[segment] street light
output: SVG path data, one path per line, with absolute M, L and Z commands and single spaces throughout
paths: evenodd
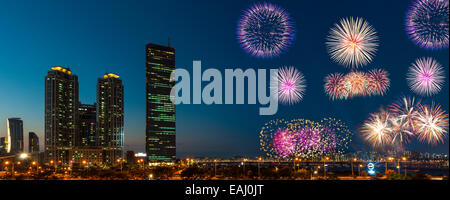
M 262 159 L 260 156 L 258 159 L 258 178 L 260 178 L 260 163 Z
M 354 170 L 353 165 L 355 161 L 356 163 L 357 159 L 358 158 L 353 158 L 352 163 L 351 161 L 351 166 L 352 170 L 351 168 L 352 172 L 352 177 L 354 177 Z
M 358 173 L 360 177 L 361 175 L 361 171 L 360 170 L 363 166 L 364 165 L 360 164 L 358 166 Z
M 405 176 L 407 176 L 407 172 L 406 165 L 407 158 L 406 157 L 402 157 L 402 161 L 404 162 L 405 174 Z
M 245 163 L 247 160 L 245 157 L 243 160 L 243 167 L 244 177 L 246 177 Z
M 214 176 L 216 176 L 216 164 L 217 160 L 214 160 Z
M 19 158 L 22 159 L 22 160 L 27 158 L 28 156 L 28 154 L 27 153 L 23 153 L 19 155 Z
M 324 167 L 324 176 L 325 178 L 327 174 L 326 170 L 325 161 L 329 161 L 331 159 L 328 157 L 329 156 L 325 157 L 323 165 Z
M 32 165 L 36 165 L 36 172 L 39 173 L 38 165 L 36 161 L 32 161 L 31 165 L 32 163 Z
M 118 157 L 117 162 L 120 163 L 121 174 L 123 171 L 123 165 L 122 164 L 123 162 L 120 157 L 119 159 Z

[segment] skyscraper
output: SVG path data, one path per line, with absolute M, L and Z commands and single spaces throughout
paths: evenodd
M 7 121 L 7 153 L 15 154 L 24 152 L 23 151 L 24 144 L 23 139 L 23 121 L 19 118 L 8 118 Z
M 147 44 L 146 49 L 146 151 L 149 161 L 157 161 L 170 162 L 176 158 L 175 106 L 170 99 L 170 94 L 171 90 L 174 86 L 174 82 L 170 80 L 170 75 L 175 69 L 175 49 L 169 46 L 169 47 L 153 44 Z
M 76 146 L 84 146 L 82 147 L 91 146 L 96 146 L 98 143 L 96 139 L 96 127 L 97 129 L 96 123 L 97 125 L 96 118 L 96 104 L 90 105 L 92 104 L 81 104 L 79 105 L 78 114 L 78 127 L 77 142 Z
M 40 149 L 39 148 L 39 137 L 33 132 L 29 132 L 29 153 L 33 154 L 34 153 L 39 153 Z
M 78 77 L 72 74 L 70 69 L 58 66 L 52 67 L 45 79 L 45 159 L 47 162 L 51 160 L 60 161 L 66 164 L 69 162 L 68 152 L 75 144 L 75 138 L 77 131 L 77 125 L 78 97 L 79 93 L 78 84 Z
M 123 158 L 124 122 L 124 88 L 122 82 L 118 75 L 112 73 L 104 74 L 104 77 L 98 79 L 97 88 L 97 133 L 99 146 L 103 147 L 104 152 L 103 154 L 105 164 L 113 164 L 117 158 Z

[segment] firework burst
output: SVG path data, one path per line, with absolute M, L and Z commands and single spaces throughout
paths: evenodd
M 370 71 L 369 73 L 353 71 L 345 75 L 338 73 L 328 75 L 325 79 L 325 91 L 332 100 L 339 99 L 346 99 L 359 96 L 384 95 L 389 87 L 390 83 L 387 72 L 383 70 L 379 69 L 375 69 Z
M 432 96 L 440 91 L 445 79 L 444 72 L 442 66 L 436 61 L 432 58 L 419 58 L 412 65 L 409 69 L 407 76 L 407 80 L 410 87 L 412 91 L 420 95 L 425 96 Z
M 237 30 L 237 38 L 242 48 L 251 55 L 261 58 L 269 58 L 278 56 L 289 48 L 292 44 L 295 38 L 295 29 L 293 23 L 286 10 L 273 4 L 264 2 L 266 3 L 258 3 L 254 4 L 248 9 L 244 11 L 238 23 Z
M 388 106 L 390 112 L 392 116 L 391 121 L 392 124 L 393 142 L 398 141 L 401 143 L 409 143 L 412 137 L 416 136 L 416 118 L 419 107 L 421 106 L 420 101 L 412 97 L 404 97 L 399 100 Z
M 381 69 L 376 69 L 369 71 L 368 74 L 367 73 L 369 83 L 368 84 L 368 90 L 375 95 L 384 95 L 388 89 L 390 85 L 390 81 L 388 77 L 388 73 L 385 71 Z
M 356 68 L 366 65 L 371 62 L 377 50 L 378 44 L 378 37 L 375 30 L 368 22 L 361 18 L 347 18 L 341 19 L 340 24 L 336 24 L 330 31 L 326 44 L 332 59 L 336 62 L 347 67 Z
M 420 100 L 409 97 L 404 97 L 388 106 L 389 110 L 381 109 L 380 113 L 371 114 L 369 119 L 364 125 L 361 132 L 367 141 L 378 147 L 389 146 L 403 148 L 405 144 L 409 143 L 411 139 L 416 138 L 421 142 L 426 142 L 433 145 L 443 143 L 448 133 L 448 114 L 444 111 L 443 111 L 439 105 L 422 105 Z
M 291 105 L 301 101 L 305 93 L 306 89 L 306 81 L 304 75 L 295 68 L 293 67 L 284 67 L 279 69 L 277 74 L 273 78 L 277 85 L 271 85 L 271 87 L 276 89 L 272 91 L 277 91 L 278 98 L 280 101 L 282 103 Z
M 431 49 L 439 49 L 448 48 L 449 44 L 449 0 L 416 0 L 410 8 L 407 14 L 406 19 L 406 30 L 409 37 L 415 44 L 422 48 Z
M 295 119 L 290 121 L 278 120 L 272 120 L 265 124 L 260 133 L 260 140 L 261 150 L 265 151 L 269 157 L 284 159 L 291 159 L 295 157 L 307 159 L 319 159 L 325 155 L 342 155 L 347 150 L 349 142 L 351 142 L 351 133 L 345 124 L 338 120 L 331 118 L 326 118 L 319 122 L 303 119 Z
M 349 93 L 348 90 L 345 89 L 344 78 L 345 77 L 343 74 L 339 73 L 334 73 L 336 74 L 331 74 L 326 77 L 325 80 L 325 92 L 329 95 L 332 100 L 339 99 L 345 99 L 347 98 Z
M 418 139 L 421 141 L 425 141 L 431 144 L 435 145 L 439 143 L 444 143 L 444 138 L 448 137 L 447 136 L 448 122 L 448 115 L 444 111 L 440 109 L 440 105 L 434 106 L 425 105 L 420 107 L 420 110 L 417 115 L 416 125 L 418 133 Z
M 367 74 L 363 72 L 350 72 L 345 78 L 344 83 L 344 87 L 345 87 L 347 91 L 352 91 L 350 92 L 351 96 L 364 96 L 369 94 L 368 89 L 368 81 Z
M 391 134 L 392 130 L 390 124 L 390 113 L 382 109 L 379 113 L 371 114 L 370 119 L 364 123 L 362 130 L 363 136 L 370 142 L 371 142 L 373 146 L 383 146 L 390 143 L 392 140 Z
M 296 135 L 291 132 L 287 129 L 279 129 L 279 130 L 275 132 L 273 139 L 274 145 L 274 150 L 276 154 L 281 156 L 282 157 L 286 157 L 295 153 L 296 147 L 295 143 L 296 139 Z

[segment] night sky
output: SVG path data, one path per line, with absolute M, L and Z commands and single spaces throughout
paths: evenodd
M 370 113 L 375 112 L 383 105 L 387 105 L 403 95 L 412 95 L 406 81 L 406 73 L 410 64 L 420 57 L 431 56 L 444 66 L 446 77 L 445 84 L 440 93 L 424 100 L 426 102 L 436 101 L 448 114 L 449 90 L 448 83 L 449 49 L 434 51 L 418 48 L 408 38 L 404 29 L 405 16 L 411 1 L 401 0 L 362 1 L 358 0 L 322 1 L 270 1 L 288 10 L 297 28 L 296 41 L 287 53 L 272 59 L 260 59 L 249 56 L 241 48 L 236 39 L 236 26 L 242 10 L 246 9 L 255 1 L 181 1 L 107 0 L 47 1 L 21 0 L 9 1 L 1 0 L 0 11 L 0 135 L 6 135 L 6 117 L 21 117 L 24 121 L 25 144 L 28 144 L 28 131 L 35 131 L 40 137 L 43 151 L 44 127 L 44 78 L 51 66 L 59 65 L 71 68 L 73 73 L 79 77 L 81 103 L 94 103 L 96 98 L 96 81 L 106 72 L 112 72 L 120 75 L 125 87 L 125 146 L 127 150 L 144 151 L 145 137 L 145 43 L 166 44 L 169 37 L 171 45 L 176 48 L 176 67 L 192 71 L 192 60 L 202 60 L 202 69 L 215 68 L 222 70 L 226 68 L 276 68 L 288 65 L 294 66 L 307 77 L 307 90 L 303 101 L 293 106 L 280 105 L 278 113 L 273 116 L 258 116 L 259 105 L 181 105 L 176 107 L 177 133 L 177 156 L 229 156 L 238 155 L 255 156 L 259 154 L 258 133 L 265 122 L 277 118 L 305 118 L 317 121 L 324 117 L 334 117 L 342 120 L 355 132 L 354 141 L 350 148 L 362 151 L 368 147 L 359 137 L 358 130 Z M 344 101 L 331 101 L 323 91 L 324 77 L 333 72 L 348 72 L 346 68 L 331 61 L 325 46 L 325 39 L 331 26 L 342 17 L 364 17 L 377 30 L 380 45 L 372 63 L 362 69 L 382 68 L 390 73 L 391 86 L 386 96 L 368 97 L 358 97 Z M 423 151 L 448 153 L 449 146 L 446 138 L 447 143 L 435 146 L 412 143 L 407 149 Z

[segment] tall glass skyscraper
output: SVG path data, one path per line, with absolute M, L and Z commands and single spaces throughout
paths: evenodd
M 8 118 L 7 121 L 7 153 L 15 154 L 20 153 L 22 153 L 24 149 L 23 130 L 23 121 L 19 118 Z
M 99 78 L 97 84 L 97 130 L 98 146 L 102 147 L 104 151 L 104 162 L 107 164 L 112 164 L 119 158 L 123 159 L 124 133 L 124 87 L 121 80 L 118 75 L 111 73 L 107 73 L 103 78 Z
M 175 106 L 170 99 L 170 94 L 171 90 L 174 86 L 174 82 L 170 80 L 170 75 L 175 69 L 175 49 L 169 46 L 168 47 L 154 44 L 147 44 L 146 49 L 146 151 L 149 161 L 164 162 L 170 162 L 176 159 L 176 145 Z
M 58 66 L 52 67 L 45 79 L 45 159 L 47 162 L 51 160 L 65 164 L 69 163 L 68 151 L 74 147 L 77 130 L 77 125 L 78 97 L 79 93 L 78 84 L 78 77 L 72 74 L 70 69 Z

